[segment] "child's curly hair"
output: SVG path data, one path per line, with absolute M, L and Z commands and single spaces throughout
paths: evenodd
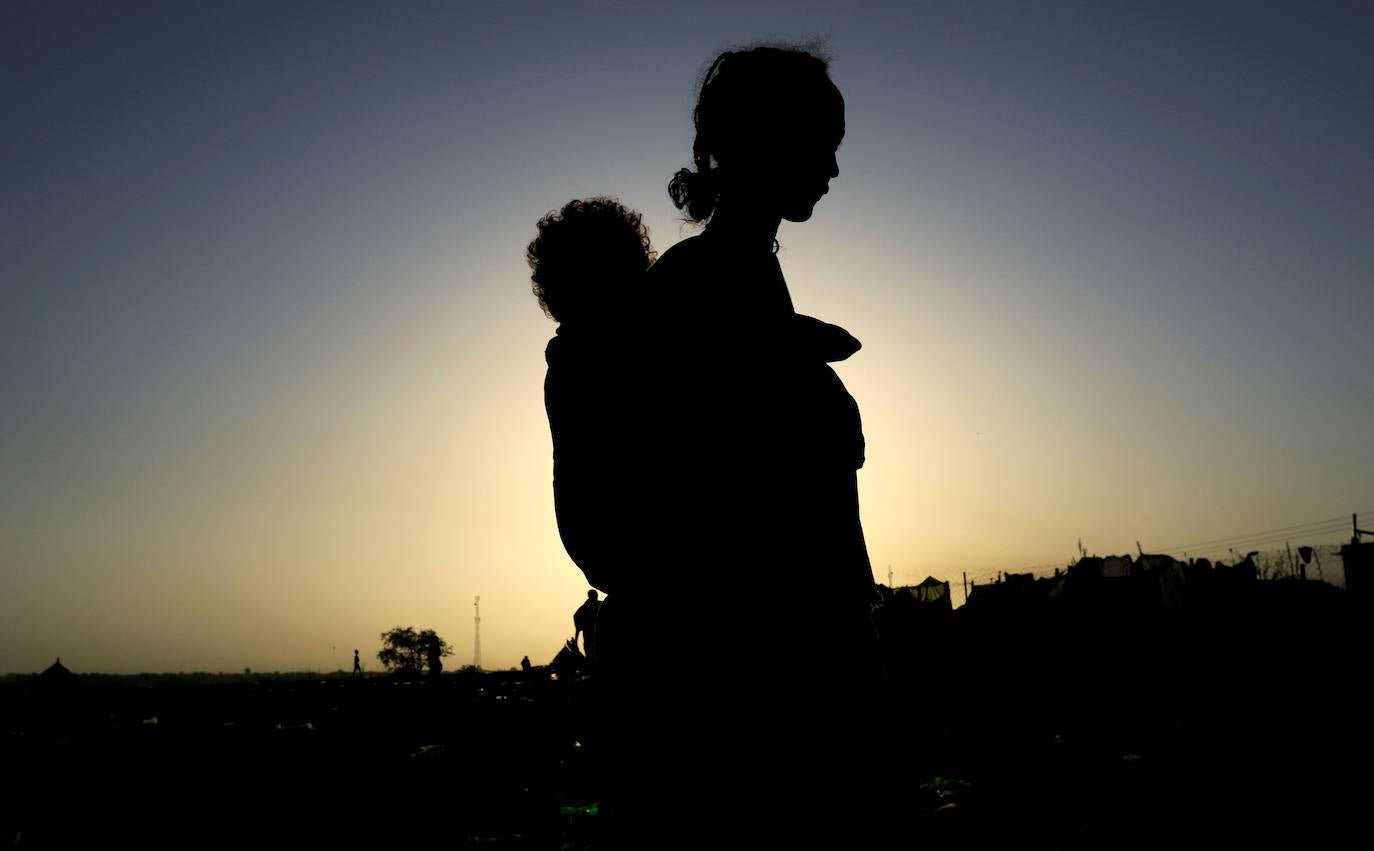
M 527 245 L 526 256 L 531 269 L 532 290 L 546 316 L 559 322 L 614 307 L 618 289 L 648 269 L 657 258 L 641 214 L 625 207 L 615 198 L 597 196 L 585 199 L 575 199 L 540 219 L 537 225 L 538 235 Z

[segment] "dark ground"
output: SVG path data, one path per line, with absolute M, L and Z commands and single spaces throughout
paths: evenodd
M 1253 604 L 1224 616 L 1167 625 L 1109 608 L 1085 617 L 1022 609 L 918 625 L 892 644 L 894 696 L 890 716 L 873 719 L 873 741 L 887 757 L 888 779 L 903 803 L 886 816 L 898 847 L 1029 845 L 1057 848 L 1117 848 L 1214 841 L 1228 846 L 1325 848 L 1359 844 L 1370 792 L 1367 620 L 1339 598 L 1310 603 Z M 125 847 L 594 849 L 604 828 L 586 698 L 594 680 L 549 677 L 549 669 L 530 672 L 452 673 L 435 682 L 405 683 L 381 677 L 79 677 L 65 687 L 40 688 L 32 677 L 0 680 L 1 845 L 24 849 Z M 683 818 L 710 800 L 705 785 L 700 800 L 682 802 Z

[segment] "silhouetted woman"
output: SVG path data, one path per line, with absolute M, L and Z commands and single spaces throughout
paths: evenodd
M 611 775 L 623 782 L 611 794 L 628 835 L 622 845 L 645 847 L 767 847 L 844 838 L 848 848 L 865 828 L 864 804 L 871 801 L 868 737 L 875 671 L 872 608 L 877 599 L 859 518 L 856 471 L 863 464 L 864 444 L 857 405 L 826 361 L 843 359 L 859 346 L 844 331 L 829 352 L 798 343 L 798 321 L 776 254 L 780 222 L 806 222 L 838 173 L 836 154 L 844 134 L 844 103 L 823 59 L 806 50 L 762 47 L 724 53 L 708 68 L 694 113 L 693 168 L 678 171 L 668 187 L 675 204 L 706 229 L 667 250 L 648 271 L 641 320 L 649 330 L 629 356 L 643 367 L 624 417 L 622 450 L 633 462 L 633 510 L 622 514 L 636 563 L 609 591 L 599 626 L 600 657 L 611 689 L 620 755 Z

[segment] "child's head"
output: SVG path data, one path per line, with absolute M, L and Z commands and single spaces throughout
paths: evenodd
M 640 214 L 626 208 L 613 199 L 602 196 L 568 202 L 561 210 L 550 212 L 537 223 L 538 234 L 527 246 L 527 259 L 531 269 L 532 289 L 546 315 L 560 323 L 595 318 L 607 318 L 615 312 L 626 309 L 630 288 L 656 258 Z

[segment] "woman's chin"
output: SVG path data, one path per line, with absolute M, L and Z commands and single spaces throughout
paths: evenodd
M 809 220 L 813 215 L 815 204 L 800 205 L 783 213 L 782 218 L 787 221 L 799 223 Z

